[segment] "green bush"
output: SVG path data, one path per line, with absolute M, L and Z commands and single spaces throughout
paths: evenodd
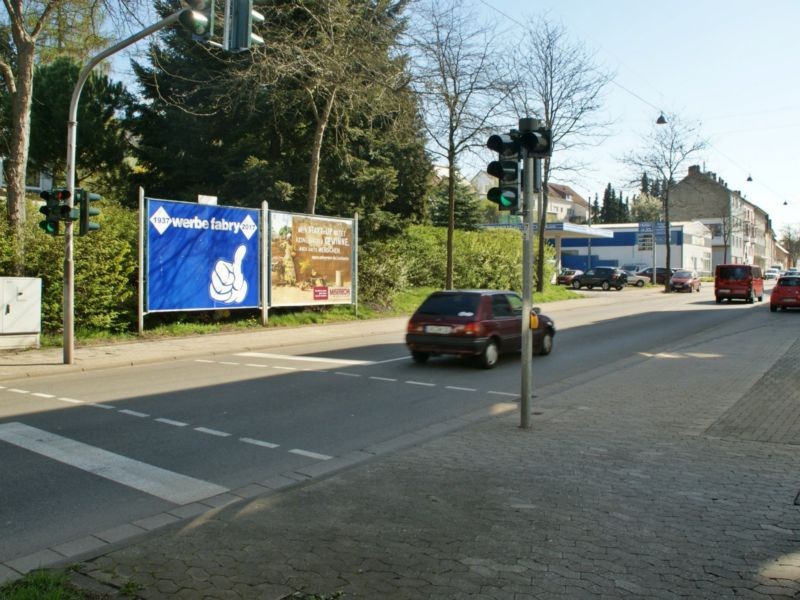
M 402 249 L 402 242 L 398 237 L 388 240 L 371 242 L 362 246 L 359 250 L 358 265 L 358 284 L 359 302 L 385 307 L 390 305 L 397 294 L 408 287 L 408 269 Z

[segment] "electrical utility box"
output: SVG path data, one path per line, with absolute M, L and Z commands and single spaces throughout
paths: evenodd
M 0 349 L 14 349 L 40 346 L 41 322 L 41 300 L 42 280 L 38 278 L 14 277 L 0 277 Z

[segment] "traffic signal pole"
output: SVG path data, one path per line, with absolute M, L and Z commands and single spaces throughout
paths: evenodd
M 184 8 L 94 56 L 84 67 L 80 73 L 72 95 L 69 111 L 67 130 L 66 182 L 69 195 L 68 201 L 70 210 L 74 207 L 75 197 L 75 165 L 76 155 L 77 109 L 81 93 L 84 85 L 94 67 L 106 58 L 120 51 L 138 41 L 178 21 L 184 13 L 192 12 L 192 8 Z M 63 364 L 74 364 L 74 303 L 73 222 L 69 219 L 65 223 L 65 248 L 63 294 Z

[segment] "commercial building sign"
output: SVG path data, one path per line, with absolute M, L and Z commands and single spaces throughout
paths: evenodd
M 146 306 L 148 312 L 234 308 L 258 308 L 260 287 L 259 210 L 152 199 L 146 199 Z
M 295 306 L 329 304 L 349 304 L 353 302 L 354 294 L 353 285 L 354 245 L 353 220 L 269 211 L 270 256 L 270 306 Z

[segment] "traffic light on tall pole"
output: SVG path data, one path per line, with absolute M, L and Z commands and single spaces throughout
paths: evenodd
M 185 28 L 191 32 L 194 39 L 201 41 L 209 40 L 213 36 L 214 28 L 214 22 L 215 0 L 181 0 L 181 6 L 186 10 L 180 14 L 179 21 Z
M 520 145 L 528 150 L 528 155 L 534 158 L 549 158 L 552 154 L 552 130 L 544 127 L 540 127 L 532 131 L 526 131 L 521 134 L 520 139 Z
M 102 200 L 102 197 L 98 194 L 89 192 L 80 188 L 75 190 L 75 201 L 78 208 L 77 209 L 79 224 L 79 236 L 83 236 L 92 231 L 96 231 L 100 229 L 100 225 L 96 222 L 90 221 L 90 217 L 96 216 L 100 215 L 100 209 L 91 207 L 91 202 Z
M 44 220 L 39 222 L 39 227 L 49 235 L 59 235 L 61 222 L 66 222 L 75 220 L 69 202 L 70 194 L 67 189 L 54 189 L 47 191 L 42 191 L 39 196 L 45 201 L 45 205 L 39 208 L 39 212 L 45 216 Z
M 520 145 L 518 137 L 512 132 L 508 134 L 500 134 L 492 135 L 487 142 L 487 147 L 498 153 L 498 160 L 490 162 L 487 168 L 487 173 L 500 181 L 498 187 L 491 188 L 487 194 L 487 198 L 498 205 L 500 211 L 508 210 L 516 214 L 521 208 L 521 190 L 519 156 Z
M 226 4 L 223 46 L 225 50 L 236 52 L 247 50 L 254 44 L 264 44 L 263 38 L 252 31 L 254 22 L 260 23 L 264 21 L 264 16 L 253 9 L 253 0 L 227 0 Z

